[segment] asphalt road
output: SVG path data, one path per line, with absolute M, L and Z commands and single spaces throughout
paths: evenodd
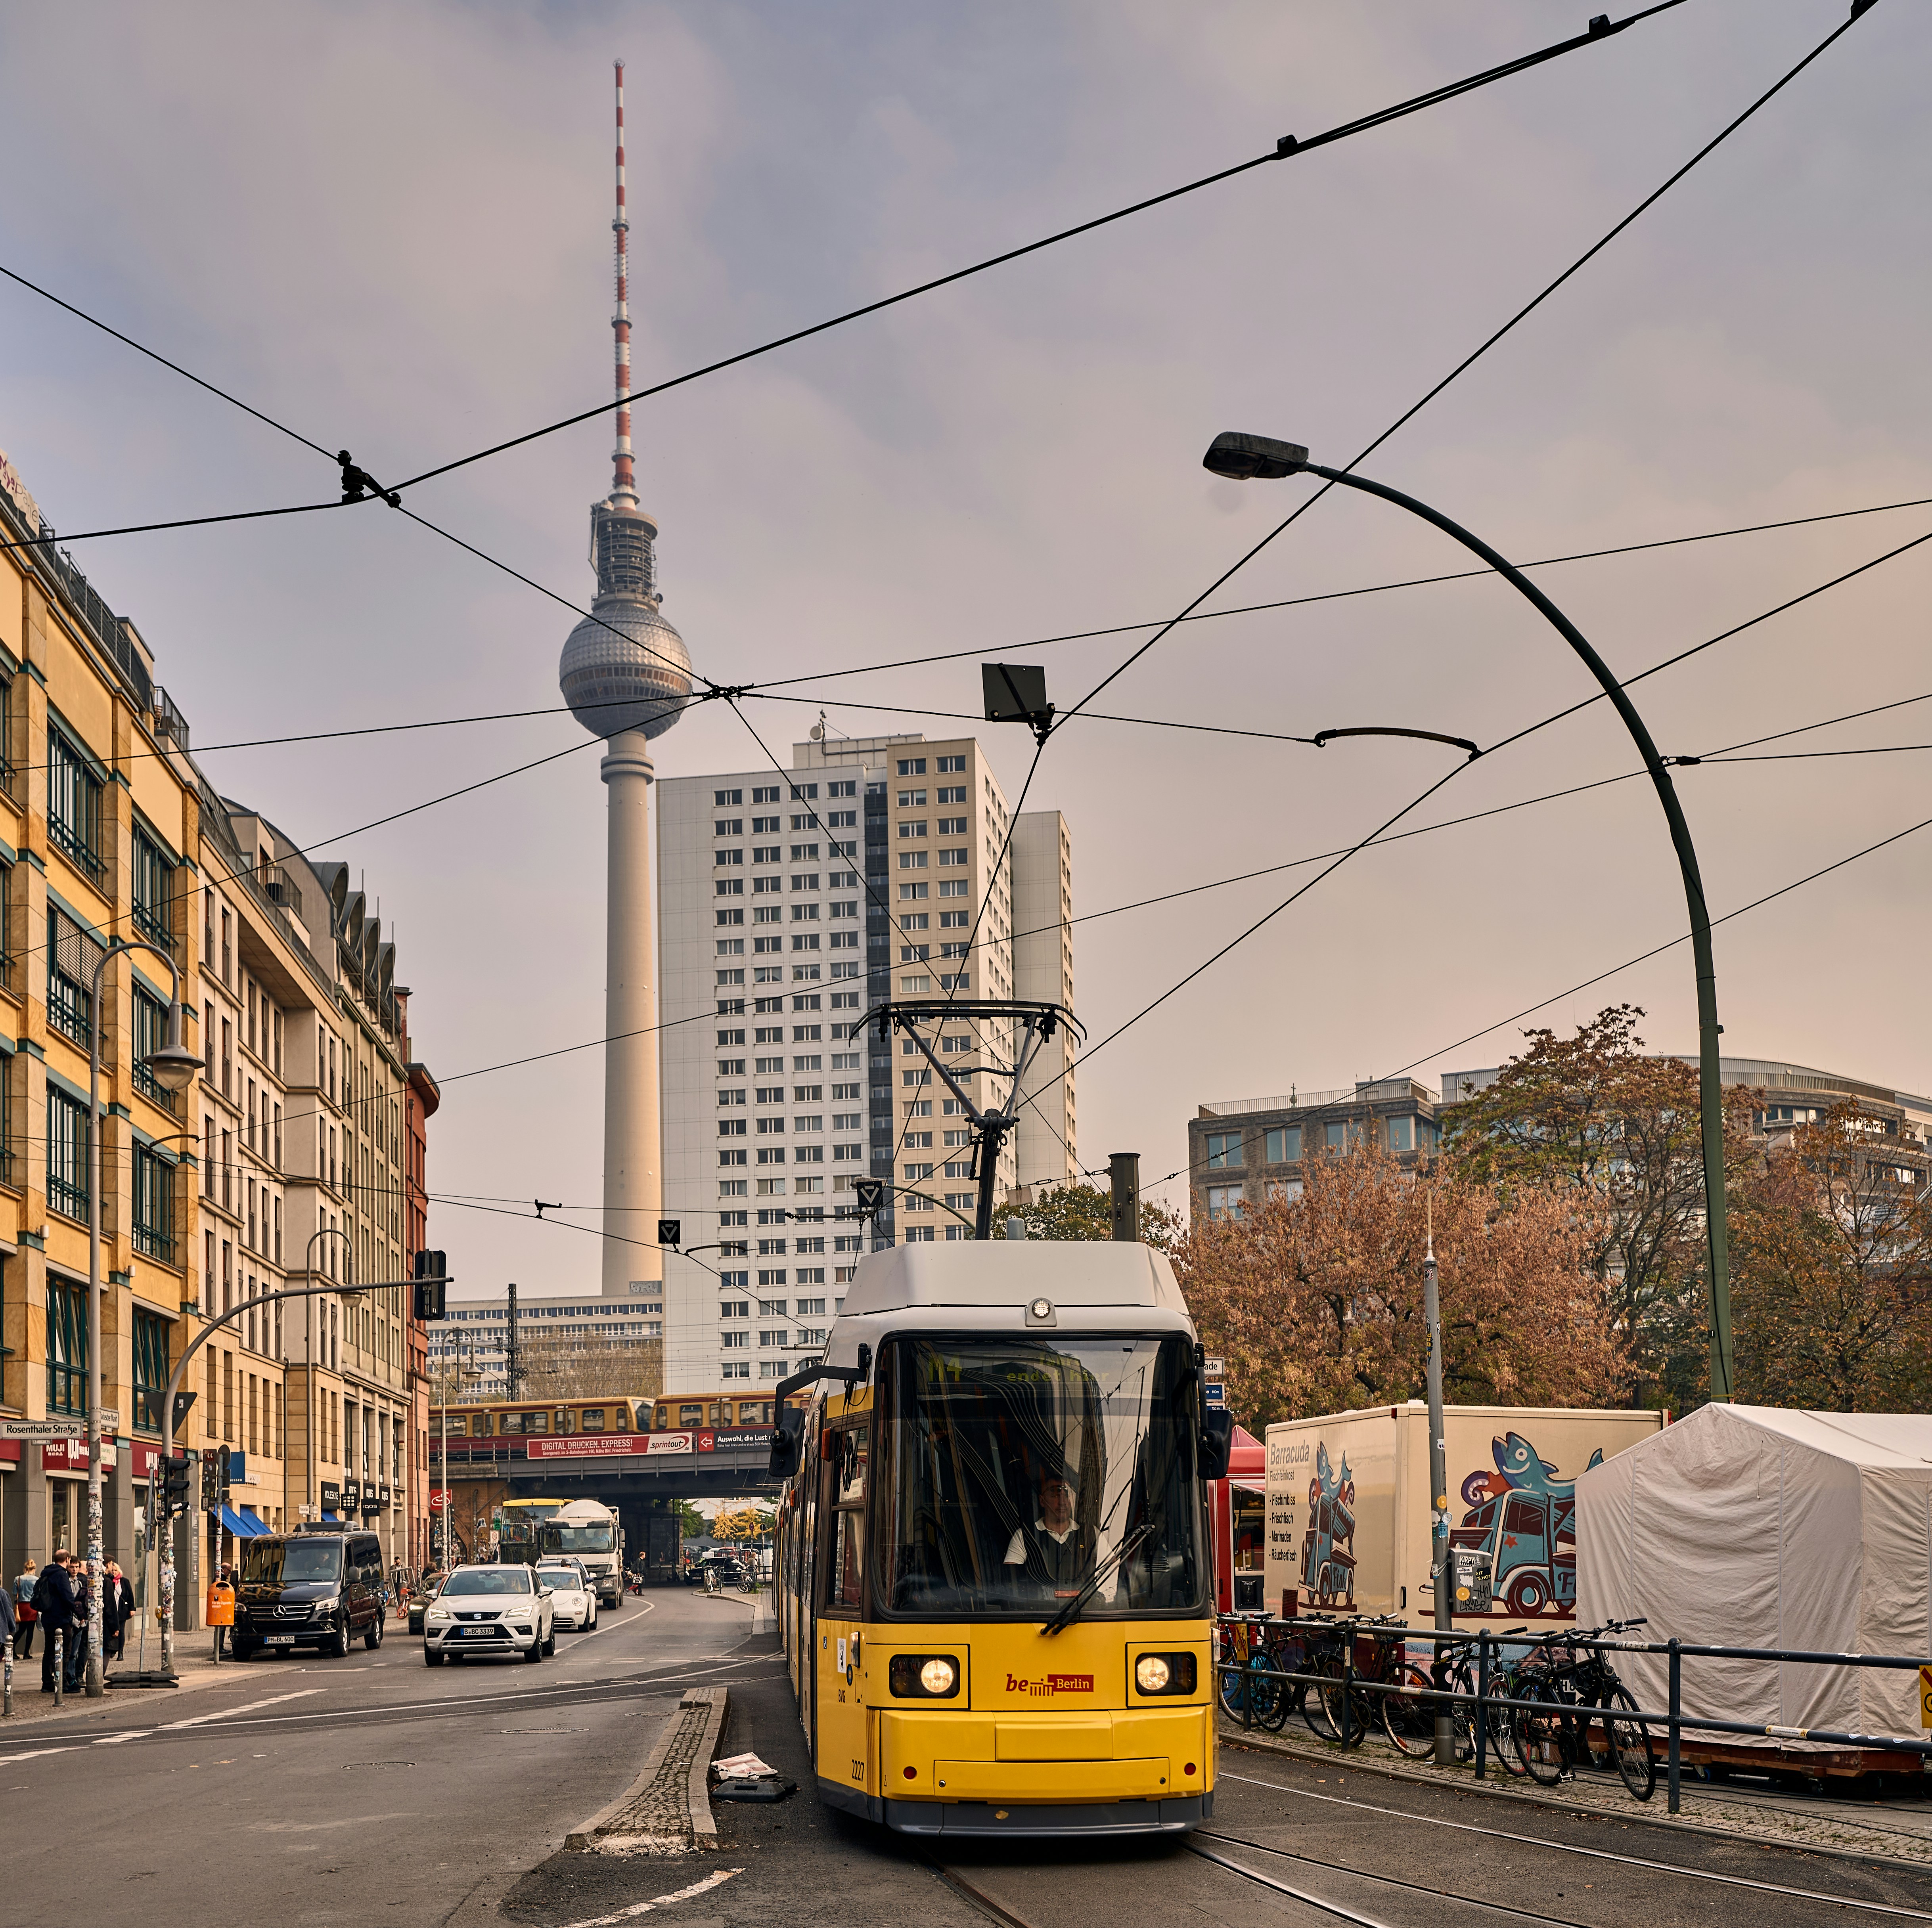
M 1387 1928 L 1450 1928 L 1490 1921 L 1760 1928 L 1932 1919 L 1932 1876 L 1674 1831 L 1619 1816 L 1574 1813 L 1388 1780 L 1351 1763 L 1301 1762 L 1224 1747 L 1216 1816 L 1193 1842 L 948 1846 L 934 1856 L 819 1805 L 772 1636 L 751 1634 L 745 1605 L 666 1588 L 629 1603 L 592 1636 L 561 1635 L 554 1660 L 428 1669 L 406 1637 L 341 1661 L 259 1659 L 190 1693 L 129 1695 L 0 1732 L 0 1925 L 45 1922 L 50 1909 L 166 1924 L 239 1917 L 282 1927 L 376 1921 L 426 1927 L 608 1928 L 662 1914 L 668 1928 L 970 1928 L 993 1919 L 1022 1928 L 1132 1928 L 1143 1922 L 1289 1928 L 1351 1920 Z M 778 1806 L 717 1805 L 718 1850 L 658 1861 L 564 1852 L 564 1837 L 628 1787 L 687 1686 L 724 1684 L 731 1699 L 720 1752 L 756 1751 L 800 1786 Z M 1835 1906 L 1826 1897 L 1880 1903 L 1882 1912 Z

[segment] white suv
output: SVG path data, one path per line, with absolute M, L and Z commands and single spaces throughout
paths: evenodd
M 554 1617 L 551 1594 L 527 1565 L 507 1563 L 464 1566 L 452 1571 L 426 1611 L 424 1621 L 424 1654 L 426 1665 L 437 1667 L 447 1657 L 517 1657 L 534 1664 L 555 1650 Z

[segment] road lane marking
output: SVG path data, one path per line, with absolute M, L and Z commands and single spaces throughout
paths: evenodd
M 672 1893 L 630 1905 L 617 1911 L 567 1925 L 568 1928 L 613 1928 L 617 1924 L 632 1921 L 660 1908 L 698 1896 L 720 1885 L 743 1870 L 740 1869 L 718 1870 L 698 1882 Z
M 62 1752 L 76 1750 L 81 1744 L 76 1743 L 64 1746 L 34 1750 L 0 1757 L 0 1764 L 8 1764 L 29 1760 Z
M 98 1738 L 92 1744 L 95 1746 L 121 1744 L 134 1739 L 146 1737 L 160 1730 L 156 1728 L 130 1731 Z
M 167 1723 L 157 1732 L 190 1728 L 255 1712 L 262 1708 L 321 1693 L 326 1690 L 318 1688 L 296 1691 L 273 1696 L 238 1707 Z

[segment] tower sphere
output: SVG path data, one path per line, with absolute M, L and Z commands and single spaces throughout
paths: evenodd
M 662 735 L 677 721 L 693 688 L 689 659 L 682 637 L 652 603 L 625 596 L 599 596 L 592 604 L 593 615 L 578 622 L 566 643 L 560 665 L 560 688 L 578 720 L 594 735 L 607 739 L 627 730 L 640 730 L 650 739 Z

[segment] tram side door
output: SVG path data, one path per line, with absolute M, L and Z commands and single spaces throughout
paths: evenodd
M 821 1488 L 820 1611 L 815 1654 L 818 1693 L 817 1771 L 820 1775 L 855 1792 L 873 1792 L 862 1641 L 865 1566 L 865 1498 L 870 1455 L 870 1425 L 864 1420 L 830 1430 Z

